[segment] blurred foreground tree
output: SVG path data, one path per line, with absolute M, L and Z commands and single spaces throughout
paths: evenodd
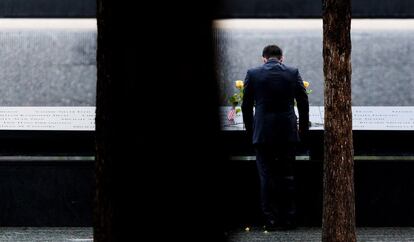
M 213 66 L 212 25 L 213 0 L 192 1 L 148 1 L 144 3 L 106 0 L 97 0 L 98 42 L 97 60 L 98 78 L 97 82 L 96 139 L 96 192 L 94 218 L 94 238 L 96 242 L 149 241 L 221 241 L 223 235 L 220 224 L 220 171 L 223 163 L 219 147 L 219 128 L 217 92 Z

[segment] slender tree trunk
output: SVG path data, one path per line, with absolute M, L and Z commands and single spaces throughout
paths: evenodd
M 351 94 L 351 41 L 350 37 L 351 19 L 351 0 L 323 0 L 323 49 L 325 84 L 325 107 L 324 166 L 323 226 L 322 241 L 327 242 L 349 242 L 356 241 L 355 224 L 354 174 L 352 123 Z

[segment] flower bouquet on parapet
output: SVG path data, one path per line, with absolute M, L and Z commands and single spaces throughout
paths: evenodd
M 310 86 L 310 82 L 306 81 L 303 81 L 304 86 L 306 90 L 307 95 L 308 94 L 310 94 L 314 91 L 312 90 L 307 88 Z
M 235 121 L 235 117 L 240 111 L 241 113 L 241 104 L 243 100 L 243 96 L 244 82 L 241 80 L 236 80 L 235 82 L 235 86 L 237 91 L 229 98 L 229 103 L 231 104 L 231 108 L 227 114 L 227 118 L 229 121 L 234 123 Z
M 309 90 L 310 82 L 306 81 L 303 81 L 304 86 L 306 90 L 306 92 L 308 95 L 312 93 L 314 91 L 310 89 Z M 311 121 L 309 121 L 309 128 L 312 124 Z M 296 106 L 297 106 L 296 99 L 294 103 L 295 105 Z M 299 120 L 298 121 L 299 123 Z
M 306 81 L 303 81 L 304 86 L 306 90 L 306 92 L 308 95 L 312 93 L 314 91 L 310 89 L 309 90 L 310 82 Z M 297 105 L 296 100 L 295 99 L 294 104 L 296 107 Z

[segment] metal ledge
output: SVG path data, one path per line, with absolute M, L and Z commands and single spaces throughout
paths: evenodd
M 354 160 L 359 161 L 414 161 L 414 156 L 369 156 L 363 155 L 365 156 L 354 156 Z M 255 161 L 257 157 L 253 156 L 230 156 L 230 160 L 239 161 Z M 299 161 L 305 160 L 312 161 L 317 161 L 315 160 L 310 160 L 310 156 L 296 156 L 296 160 Z
M 40 162 L 61 161 L 95 161 L 95 156 L 0 156 L 0 162 L 34 162 L 32 161 Z

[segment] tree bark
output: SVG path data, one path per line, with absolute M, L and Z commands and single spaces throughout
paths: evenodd
M 323 0 L 323 50 L 325 85 L 325 123 L 324 146 L 324 177 L 323 222 L 322 242 L 349 242 L 356 241 L 355 224 L 354 173 L 352 123 L 351 90 L 351 40 L 350 36 L 351 20 L 351 0 Z

